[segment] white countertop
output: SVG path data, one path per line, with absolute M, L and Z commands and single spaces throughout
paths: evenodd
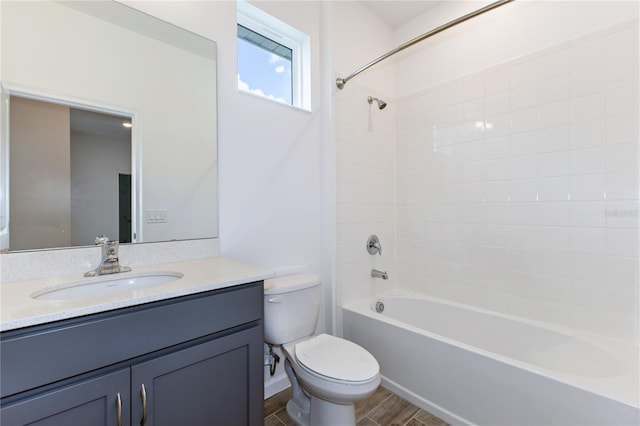
M 0 284 L 0 331 L 5 331 L 127 307 L 182 296 L 263 280 L 275 276 L 271 271 L 220 257 L 136 267 L 131 272 L 88 278 L 80 274 L 23 281 L 8 282 Z M 39 300 L 32 297 L 34 293 L 39 293 L 46 289 L 54 289 L 58 287 L 64 287 L 77 282 L 86 282 L 93 279 L 116 278 L 124 278 L 128 276 L 161 271 L 169 271 L 184 274 L 181 279 L 152 287 L 99 296 L 77 298 L 69 300 Z

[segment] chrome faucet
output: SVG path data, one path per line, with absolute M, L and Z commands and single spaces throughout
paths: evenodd
M 387 280 L 388 278 L 388 274 L 385 270 L 384 272 L 376 269 L 372 269 L 371 274 L 372 277 L 377 278 L 382 278 L 383 280 Z
M 100 245 L 102 249 L 102 258 L 99 266 L 95 269 L 84 274 L 85 277 L 91 277 L 99 275 L 132 271 L 129 267 L 120 266 L 118 255 L 119 241 L 110 241 L 108 237 L 103 235 L 95 239 L 96 245 Z

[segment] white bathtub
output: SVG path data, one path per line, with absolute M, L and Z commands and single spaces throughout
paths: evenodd
M 406 293 L 396 292 L 342 308 L 344 337 L 363 346 L 375 356 L 380 364 L 384 385 L 419 406 L 454 424 L 503 425 L 640 425 L 638 359 L 638 346 L 620 342 L 599 340 L 536 323 L 440 300 Z M 374 312 L 377 301 L 384 303 L 384 313 Z

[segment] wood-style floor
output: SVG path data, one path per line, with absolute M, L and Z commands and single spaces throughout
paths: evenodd
M 380 386 L 372 396 L 365 400 L 356 403 L 356 416 L 357 426 L 444 426 L 448 424 L 443 420 L 419 408 L 388 390 Z M 294 425 L 286 413 L 286 404 L 290 397 L 290 389 L 287 389 L 265 400 L 264 407 L 264 426 L 273 426 Z

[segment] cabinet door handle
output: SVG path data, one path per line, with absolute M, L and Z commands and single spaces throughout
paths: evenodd
M 116 402 L 117 414 L 118 426 L 122 426 L 122 404 L 121 397 L 120 393 L 117 393 Z
M 141 389 L 141 394 L 143 409 L 143 415 L 141 421 L 141 426 L 145 426 L 147 418 L 147 401 L 146 390 L 144 384 L 142 384 Z
M 142 398 L 142 420 L 140 420 L 140 426 L 144 426 L 147 422 L 147 391 L 144 387 L 144 383 L 143 383 L 141 388 L 140 389 L 140 395 Z

